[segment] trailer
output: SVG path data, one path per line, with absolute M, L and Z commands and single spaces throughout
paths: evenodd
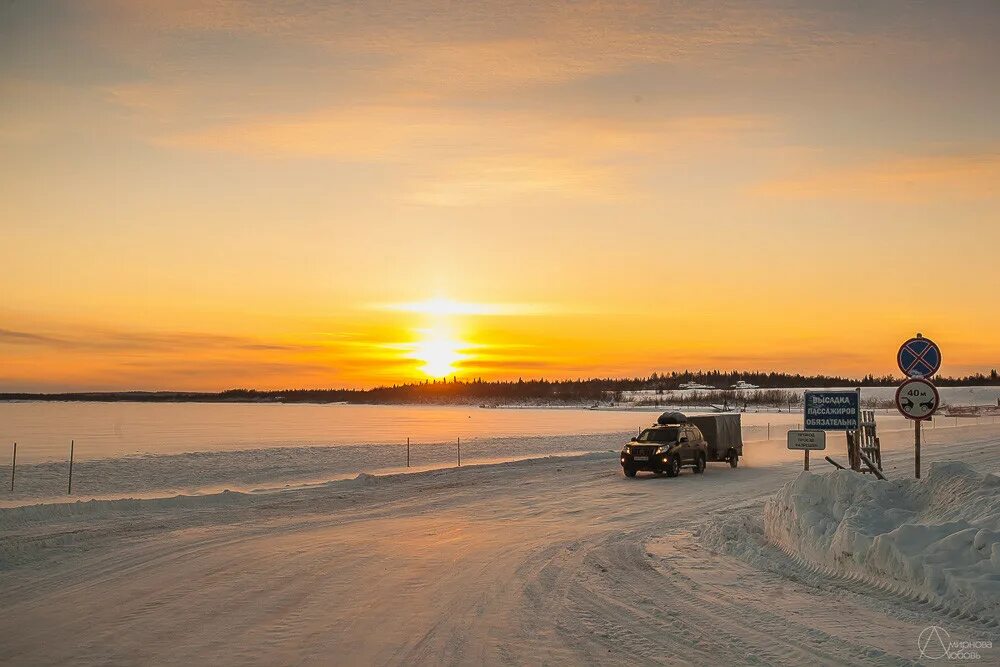
M 737 468 L 739 457 L 743 455 L 741 416 L 737 413 L 727 413 L 725 414 L 699 415 L 686 416 L 687 422 L 699 428 L 708 444 L 708 461 L 717 462 L 728 462 L 732 468 Z

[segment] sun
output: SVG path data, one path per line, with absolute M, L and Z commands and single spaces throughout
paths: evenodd
M 463 342 L 457 339 L 447 328 L 438 326 L 430 329 L 421 330 L 422 339 L 414 345 L 413 357 L 422 363 L 420 370 L 429 377 L 440 378 L 455 374 L 457 370 L 456 365 L 466 357 L 461 350 L 465 346 Z

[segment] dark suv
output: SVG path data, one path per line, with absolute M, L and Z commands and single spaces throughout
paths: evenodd
M 695 473 L 704 473 L 708 456 L 708 445 L 699 427 L 686 423 L 673 423 L 671 424 L 658 424 L 644 430 L 623 447 L 620 458 L 624 473 L 627 477 L 634 477 L 638 471 L 649 471 L 669 477 L 674 477 L 679 474 L 682 467 L 692 467 Z

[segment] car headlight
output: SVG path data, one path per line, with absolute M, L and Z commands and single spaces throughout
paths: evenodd
M 668 446 L 658 446 L 655 452 L 655 455 L 659 455 L 666 454 L 669 452 L 670 447 Z
M 631 455 L 631 447 L 627 445 L 623 447 L 623 453 Z

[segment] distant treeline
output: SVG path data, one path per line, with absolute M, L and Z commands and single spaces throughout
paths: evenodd
M 766 389 L 787 389 L 813 387 L 884 387 L 897 385 L 901 379 L 891 376 L 866 376 L 860 380 L 837 376 L 730 371 L 652 373 L 649 377 L 622 378 L 598 378 L 579 380 L 534 380 L 496 381 L 445 379 L 363 389 L 293 389 L 277 391 L 234 389 L 217 393 L 191 392 L 95 392 L 44 394 L 22 393 L 0 393 L 0 400 L 181 402 L 256 402 L 323 403 L 338 402 L 380 404 L 449 403 L 497 404 L 518 403 L 591 403 L 621 400 L 623 392 L 644 391 L 660 392 L 678 389 L 681 384 L 695 382 L 724 391 L 741 380 Z M 975 386 L 1000 385 L 997 369 L 988 373 L 961 377 L 937 377 L 934 382 L 939 386 Z

